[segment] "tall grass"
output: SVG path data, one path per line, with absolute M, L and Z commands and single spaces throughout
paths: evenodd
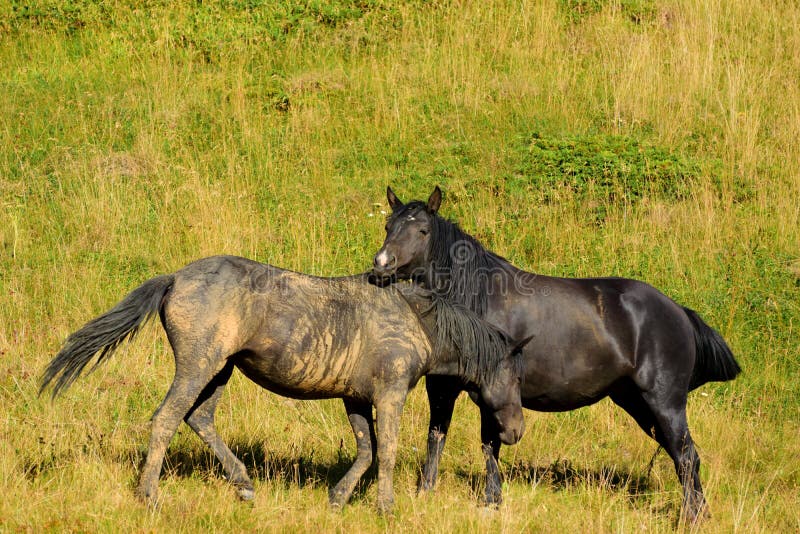
M 611 402 L 564 414 L 526 413 L 528 433 L 519 445 L 502 450 L 506 501 L 496 512 L 478 506 L 482 473 L 476 409 L 460 399 L 435 494 L 417 499 L 413 488 L 423 454 L 427 409 L 422 391 L 413 391 L 404 415 L 397 473 L 398 511 L 388 520 L 374 515 L 374 487 L 368 485 L 342 513 L 327 510 L 326 490 L 343 472 L 355 451 L 340 402 L 298 402 L 269 394 L 236 375 L 218 411 L 219 430 L 255 475 L 257 496 L 252 506 L 238 503 L 207 448 L 184 426 L 172 443 L 160 485 L 166 502 L 156 513 L 139 506 L 132 493 L 148 438 L 148 419 L 171 383 L 172 361 L 162 333 L 154 327 L 54 403 L 36 397 L 38 376 L 67 335 L 146 279 L 202 256 L 227 252 L 322 276 L 365 271 L 381 241 L 385 186 L 390 183 L 403 199 L 425 197 L 436 183 L 446 191 L 443 212 L 521 268 L 561 276 L 617 275 L 644 279 L 700 313 L 726 337 L 745 371 L 734 383 L 706 385 L 690 397 L 689 420 L 703 460 L 702 477 L 714 515 L 699 531 L 774 532 L 800 530 L 798 325 L 800 321 L 800 60 L 800 14 L 790 3 L 680 0 L 350 2 L 102 2 L 74 2 L 0 3 L 0 437 L 0 530 L 48 530 L 511 531 L 669 531 L 675 526 L 681 494 L 670 461 L 663 453 L 646 473 L 655 445 Z M 637 154 L 664 167 L 637 166 Z

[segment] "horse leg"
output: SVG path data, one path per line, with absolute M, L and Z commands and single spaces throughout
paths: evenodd
M 486 468 L 485 504 L 489 506 L 498 506 L 502 501 L 502 484 L 498 462 L 501 444 L 497 427 L 493 414 L 487 407 L 480 403 L 481 425 L 481 434 L 482 450 L 485 458 Z
M 683 512 L 687 520 L 692 523 L 709 515 L 706 501 L 703 492 L 699 474 L 700 464 L 700 459 L 689 431 L 686 415 L 684 398 L 678 409 L 654 402 L 648 403 L 653 412 L 658 425 L 659 431 L 656 436 L 660 443 L 672 458 L 676 472 L 683 489 Z
M 344 399 L 345 408 L 356 440 L 357 450 L 356 459 L 348 471 L 329 493 L 329 503 L 335 507 L 342 507 L 347 503 L 357 484 L 372 463 L 375 453 L 376 442 L 371 403 L 358 401 L 351 399 Z
M 195 432 L 213 451 L 216 457 L 221 463 L 229 481 L 238 488 L 238 494 L 242 500 L 252 500 L 254 496 L 254 490 L 252 482 L 243 463 L 232 452 L 217 433 L 214 422 L 214 416 L 217 404 L 232 373 L 234 367 L 233 362 L 229 361 L 224 367 L 203 390 L 195 403 L 183 419 Z
M 376 411 L 378 471 L 377 506 L 379 514 L 390 514 L 394 505 L 393 482 L 393 473 L 396 460 L 399 426 L 407 391 L 387 391 L 376 400 Z
M 445 443 L 446 437 L 451 421 L 455 402 L 461 390 L 460 384 L 449 377 L 429 375 L 426 378 L 426 388 L 430 409 L 430 418 L 427 445 L 427 455 L 418 485 L 418 492 L 422 492 L 432 490 L 436 484 L 439 463 Z
M 161 404 L 152 417 L 151 436 L 146 460 L 141 473 L 136 493 L 139 498 L 151 506 L 157 504 L 158 496 L 158 480 L 167 448 L 179 424 L 194 404 L 201 392 L 217 373 L 221 371 L 225 362 L 218 358 L 202 358 L 180 357 L 176 354 L 176 372 L 171 386 Z
M 627 412 L 637 423 L 647 435 L 661 444 L 661 439 L 656 435 L 660 431 L 655 418 L 651 410 L 642 397 L 640 391 L 629 391 L 612 393 L 610 396 L 613 401 Z
M 611 395 L 612 400 L 620 406 L 633 417 L 642 429 L 665 449 L 672 459 L 683 491 L 683 503 L 682 508 L 688 520 L 693 522 L 703 515 L 707 515 L 708 511 L 699 475 L 700 460 L 689 432 L 685 409 L 685 400 L 679 403 L 678 408 L 668 408 L 664 402 L 658 402 L 645 392 L 616 393 Z

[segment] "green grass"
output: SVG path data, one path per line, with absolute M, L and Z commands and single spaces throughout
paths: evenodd
M 670 460 L 662 454 L 646 474 L 655 445 L 611 402 L 564 414 L 526 413 L 528 432 L 519 445 L 502 449 L 506 502 L 494 513 L 478 506 L 482 476 L 477 409 L 460 399 L 435 495 L 414 497 L 414 484 L 423 456 L 428 407 L 420 387 L 412 393 L 404 414 L 396 477 L 397 513 L 387 520 L 374 515 L 375 486 L 367 484 L 343 513 L 328 511 L 326 493 L 355 453 L 341 403 L 284 400 L 235 375 L 218 411 L 219 432 L 246 463 L 257 484 L 254 504 L 239 504 L 208 449 L 184 426 L 171 445 L 160 486 L 165 502 L 157 513 L 139 506 L 132 493 L 149 434 L 148 420 L 169 387 L 174 367 L 161 329 L 154 327 L 54 403 L 36 396 L 40 373 L 67 335 L 146 279 L 210 254 L 231 253 L 321 276 L 365 271 L 382 240 L 386 184 L 404 198 L 425 198 L 437 183 L 446 191 L 442 212 L 520 267 L 553 276 L 631 276 L 650 282 L 681 303 L 695 309 L 728 340 L 745 372 L 732 383 L 706 385 L 689 398 L 690 424 L 703 461 L 701 474 L 714 515 L 698 531 L 778 532 L 799 530 L 800 374 L 797 361 L 800 314 L 800 66 L 796 59 L 800 17 L 794 8 L 770 2 L 630 1 L 566 2 L 351 1 L 229 2 L 0 2 L 0 385 L 0 531 L 389 531 L 671 531 L 681 498 Z

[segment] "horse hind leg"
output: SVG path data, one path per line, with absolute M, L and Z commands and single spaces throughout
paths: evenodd
M 352 494 L 357 484 L 372 463 L 376 453 L 376 441 L 372 412 L 372 404 L 348 399 L 343 400 L 356 441 L 357 451 L 356 459 L 348 471 L 329 493 L 329 502 L 332 507 L 344 507 Z
M 149 505 L 156 505 L 158 500 L 158 481 L 167 448 L 181 420 L 185 417 L 197 400 L 200 394 L 209 383 L 225 366 L 225 357 L 219 349 L 207 355 L 203 351 L 175 350 L 174 344 L 176 366 L 175 377 L 163 401 L 152 417 L 151 433 L 147 456 L 139 480 L 136 492 L 138 497 Z
M 685 409 L 685 399 L 677 404 L 660 401 L 644 392 L 630 392 L 612 394 L 611 399 L 628 412 L 645 432 L 665 449 L 673 461 L 677 475 L 682 486 L 683 496 L 682 510 L 688 520 L 693 522 L 709 513 L 703 492 L 699 474 L 700 460 L 689 432 Z
M 195 432 L 213 451 L 216 457 L 222 465 L 228 479 L 238 490 L 239 497 L 243 500 L 252 500 L 255 494 L 252 482 L 243 463 L 237 458 L 217 433 L 214 422 L 214 417 L 217 404 L 231 376 L 234 366 L 233 361 L 228 361 L 223 368 L 202 391 L 196 402 L 184 418 L 184 420 Z
M 685 518 L 691 523 L 708 516 L 709 512 L 703 492 L 699 474 L 700 466 L 700 459 L 689 431 L 684 402 L 680 410 L 675 411 L 651 406 L 660 431 L 656 433 L 660 443 L 672 458 L 676 472 L 683 489 L 683 503 L 682 508 Z

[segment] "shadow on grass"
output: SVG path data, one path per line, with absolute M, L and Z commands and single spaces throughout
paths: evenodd
M 298 450 L 296 456 L 277 453 L 267 450 L 262 443 L 256 443 L 233 440 L 227 444 L 233 452 L 244 464 L 252 481 L 264 481 L 277 482 L 286 487 L 323 487 L 327 489 L 333 488 L 345 474 L 355 460 L 355 456 L 342 449 L 333 463 L 315 460 L 313 452 Z M 200 477 L 224 478 L 225 474 L 221 464 L 214 456 L 212 451 L 202 444 L 181 445 L 173 443 L 166 453 L 161 478 L 172 476 L 181 478 Z M 368 470 L 354 491 L 350 501 L 362 498 L 377 474 L 375 464 Z M 146 450 L 130 451 L 135 458 L 140 471 L 146 457 Z
M 549 465 L 533 465 L 522 460 L 503 466 L 504 480 L 551 488 L 555 492 L 592 487 L 624 494 L 632 506 L 652 506 L 654 493 L 663 493 L 663 488 L 653 483 L 648 470 L 637 473 L 618 466 L 584 467 L 573 465 L 569 460 L 559 459 Z M 285 488 L 306 487 L 332 489 L 354 462 L 354 454 L 341 447 L 335 461 L 320 461 L 314 458 L 314 453 L 298 449 L 296 454 L 277 453 L 266 449 L 263 443 L 240 440 L 232 440 L 228 446 L 244 464 L 253 481 L 265 481 L 282 484 Z M 166 454 L 161 477 L 224 479 L 224 470 L 209 448 L 199 443 L 172 443 Z M 23 469 L 25 477 L 33 480 L 75 459 L 75 453 L 67 453 L 57 456 L 51 452 L 34 461 L 24 462 Z M 485 483 L 485 472 L 459 467 L 454 470 L 453 475 L 468 485 L 476 500 L 482 500 Z M 146 457 L 146 451 L 143 446 L 115 455 L 114 461 L 138 466 L 137 477 Z M 350 500 L 361 500 L 376 477 L 376 466 L 372 465 L 358 484 Z M 675 513 L 680 510 L 677 502 L 662 507 L 657 513 Z
M 555 491 L 561 491 L 591 487 L 601 488 L 613 492 L 624 493 L 631 504 L 645 505 L 651 502 L 652 493 L 663 491 L 660 487 L 655 487 L 648 473 L 636 473 L 618 466 L 604 466 L 597 468 L 574 466 L 569 460 L 560 459 L 546 466 L 534 465 L 521 461 L 505 466 L 504 473 L 505 480 L 530 484 L 534 486 L 548 487 Z M 485 481 L 485 472 L 477 473 L 459 469 L 454 473 L 469 484 L 474 494 L 482 498 Z

